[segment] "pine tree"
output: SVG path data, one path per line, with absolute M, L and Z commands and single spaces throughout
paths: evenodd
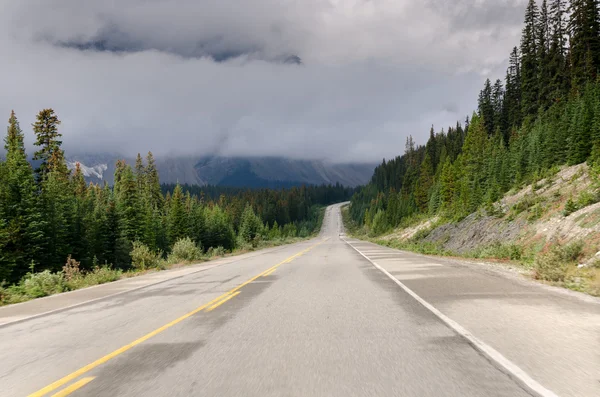
M 150 201 L 151 206 L 160 210 L 162 210 L 164 203 L 165 198 L 163 197 L 160 184 L 158 171 L 155 162 L 152 152 L 148 152 L 146 159 L 145 179 L 144 178 Z
M 508 116 L 508 128 L 505 133 L 505 137 L 508 137 L 510 130 L 520 125 L 522 121 L 522 83 L 520 57 L 517 47 L 514 47 L 510 57 L 506 81 L 506 95 L 505 99 Z
M 550 98 L 555 102 L 567 95 L 569 87 L 566 58 L 567 46 L 566 40 L 567 32 L 565 19 L 566 7 L 566 0 L 553 0 L 550 11 L 551 29 L 551 40 L 548 64 L 548 73 L 550 78 L 549 87 Z
M 497 79 L 493 87 L 492 92 L 492 102 L 494 122 L 494 133 L 497 129 L 503 133 L 508 129 L 506 108 L 504 102 L 504 88 L 501 80 Z
M 570 17 L 568 28 L 571 39 L 570 59 L 571 65 L 572 87 L 576 89 L 583 89 L 587 81 L 594 81 L 600 67 L 600 27 L 599 0 L 571 0 L 571 4 L 569 9 Z
M 485 126 L 488 136 L 492 134 L 494 130 L 494 121 L 495 117 L 494 112 L 494 106 L 492 96 L 492 88 L 490 80 L 486 79 L 484 89 L 480 92 L 478 104 L 479 104 L 479 114 L 485 121 Z
M 172 246 L 176 241 L 189 235 L 186 210 L 184 204 L 184 196 L 180 185 L 178 183 L 171 198 L 171 199 L 168 211 L 167 226 L 168 238 Z
M 142 239 L 140 203 L 135 178 L 131 167 L 123 162 L 118 168 L 119 177 L 114 186 L 116 207 L 116 212 L 118 220 L 118 236 L 116 250 L 116 261 L 119 266 L 123 266 L 129 264 L 130 260 L 129 253 L 131 250 L 133 242 Z
M 538 22 L 537 26 L 538 40 L 538 69 L 539 73 L 538 78 L 539 106 L 543 107 L 544 110 L 550 106 L 551 91 L 551 87 L 550 83 L 552 78 L 550 67 L 550 18 L 547 5 L 547 0 L 543 0 Z
M 523 30 L 521 41 L 521 77 L 522 99 L 522 110 L 524 116 L 532 116 L 537 115 L 539 95 L 539 83 L 538 79 L 539 71 L 539 50 L 537 28 L 536 30 L 539 12 L 535 0 L 529 0 L 525 17 L 525 26 Z
M 36 137 L 35 145 L 40 146 L 40 149 L 34 153 L 33 160 L 41 160 L 41 164 L 36 171 L 40 182 L 50 171 L 50 162 L 53 156 L 55 157 L 55 163 L 59 163 L 56 158 L 65 158 L 60 147 L 63 141 L 57 140 L 63 135 L 58 132 L 58 127 L 61 123 L 52 108 L 42 110 L 38 113 L 36 121 L 32 126 Z
M 32 260 L 36 261 L 40 259 L 44 243 L 44 223 L 41 216 L 33 172 L 25 152 L 24 137 L 15 114 L 13 110 L 9 119 L 9 124 L 5 141 L 6 161 L 3 165 L 3 177 L 0 183 L 3 194 L 0 194 L 0 212 L 4 221 L 4 229 L 7 234 L 3 246 L 3 259 L 0 259 L 0 267 L 4 268 L 4 271 L 0 270 L 0 279 L 17 280 L 26 273 Z

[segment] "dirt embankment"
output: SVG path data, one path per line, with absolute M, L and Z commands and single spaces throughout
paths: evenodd
M 511 191 L 501 200 L 495 204 L 494 214 L 490 215 L 483 211 L 474 213 L 457 223 L 447 223 L 431 228 L 438 220 L 432 219 L 409 228 L 396 231 L 383 239 L 410 240 L 422 230 L 433 229 L 420 241 L 433 244 L 446 251 L 462 254 L 496 244 L 517 244 L 534 254 L 555 243 L 565 244 L 575 241 L 584 241 L 586 255 L 593 255 L 600 246 L 600 203 L 595 203 L 598 199 L 595 186 L 587 165 L 581 165 L 566 167 L 550 178 L 541 180 L 534 185 L 529 185 L 518 191 Z

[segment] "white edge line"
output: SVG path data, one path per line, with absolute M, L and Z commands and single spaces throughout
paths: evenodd
M 448 317 L 422 298 L 383 268 L 364 254 L 345 239 L 341 238 L 347 244 L 355 250 L 379 270 L 387 276 L 412 297 L 431 312 L 449 327 L 466 340 L 478 351 L 484 355 L 493 364 L 500 370 L 531 392 L 540 397 L 558 397 L 555 393 L 547 389 L 532 378 L 524 371 L 505 357 L 499 352 L 493 348 L 477 338 L 466 329 L 456 322 Z

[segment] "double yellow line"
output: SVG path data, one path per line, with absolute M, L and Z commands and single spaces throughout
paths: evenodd
M 294 255 L 264 271 L 229 291 L 194 310 L 149 333 L 134 341 L 77 370 L 45 387 L 29 395 L 28 397 L 41 397 L 55 390 L 108 361 L 155 336 L 171 327 L 196 314 L 205 309 L 212 310 L 236 296 L 240 293 L 240 289 L 261 277 L 270 274 L 280 266 L 290 262 L 326 241 L 330 238 L 328 238 Z M 63 397 L 82 387 L 86 384 L 92 381 L 95 377 L 86 377 L 57 393 L 51 397 Z

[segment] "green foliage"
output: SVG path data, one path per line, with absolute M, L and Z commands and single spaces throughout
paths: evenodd
M 600 195 L 596 191 L 583 190 L 579 195 L 575 201 L 570 197 L 565 204 L 563 211 L 563 215 L 566 216 L 581 209 L 596 203 L 600 201 Z
M 261 219 L 255 214 L 251 206 L 247 204 L 242 215 L 241 222 L 239 229 L 239 235 L 243 242 L 250 243 L 255 246 L 260 236 L 263 226 Z
M 201 248 L 189 237 L 184 237 L 186 238 L 179 239 L 174 245 L 170 254 L 169 253 L 168 262 L 170 263 L 191 262 L 196 261 L 202 259 L 203 253 Z
M 386 232 L 389 228 L 385 212 L 386 211 L 380 210 L 375 214 L 371 227 L 371 232 L 369 233 L 373 236 L 377 236 L 382 234 Z
M 60 273 L 52 273 L 48 270 L 38 273 L 31 273 L 26 276 L 19 285 L 22 292 L 26 295 L 33 298 L 41 297 L 63 292 L 67 290 L 67 285 L 64 276 Z
M 490 258 L 512 260 L 521 260 L 523 257 L 523 249 L 520 245 L 514 244 L 506 244 L 497 242 L 486 247 L 482 248 L 470 253 L 468 256 L 479 258 Z
M 206 253 L 207 257 L 211 258 L 224 256 L 226 252 L 224 248 L 221 246 L 217 247 L 210 247 Z
M 553 282 L 564 282 L 567 276 L 569 270 L 580 258 L 583 252 L 583 241 L 577 241 L 567 245 L 554 244 L 549 251 L 537 255 L 534 263 L 535 277 L 541 280 Z
M 138 270 L 142 270 L 157 267 L 159 264 L 163 253 L 157 252 L 152 252 L 149 247 L 139 241 L 135 241 L 133 244 L 133 248 L 130 253 L 131 259 L 131 263 L 134 268 Z
M 562 260 L 559 249 L 553 247 L 549 252 L 538 255 L 535 260 L 534 265 L 536 279 L 547 281 L 556 282 L 564 281 L 569 265 Z
M 544 188 L 538 181 L 556 172 L 561 165 L 588 162 L 593 166 L 600 163 L 600 57 L 600 20 L 597 0 L 571 0 L 569 10 L 565 0 L 542 1 L 539 5 L 533 0 L 528 0 L 520 46 L 512 48 L 505 82 L 486 80 L 478 101 L 478 112 L 464 122 L 437 133 L 432 129 L 425 145 L 417 146 L 412 137 L 408 136 L 404 155 L 383 162 L 375 171 L 371 182 L 354 195 L 349 212 L 354 222 L 372 231 L 374 218 L 380 210 L 386 211 L 389 227 L 395 227 L 416 214 L 439 214 L 450 219 L 461 219 L 483 207 L 491 214 L 495 213 L 497 201 L 509 190 L 522 188 L 526 184 L 533 184 L 534 190 Z M 526 200 L 514 207 L 508 217 L 512 218 L 527 210 L 527 217 L 531 222 L 544 215 L 546 204 Z M 583 197 L 568 204 L 567 213 L 597 200 Z

